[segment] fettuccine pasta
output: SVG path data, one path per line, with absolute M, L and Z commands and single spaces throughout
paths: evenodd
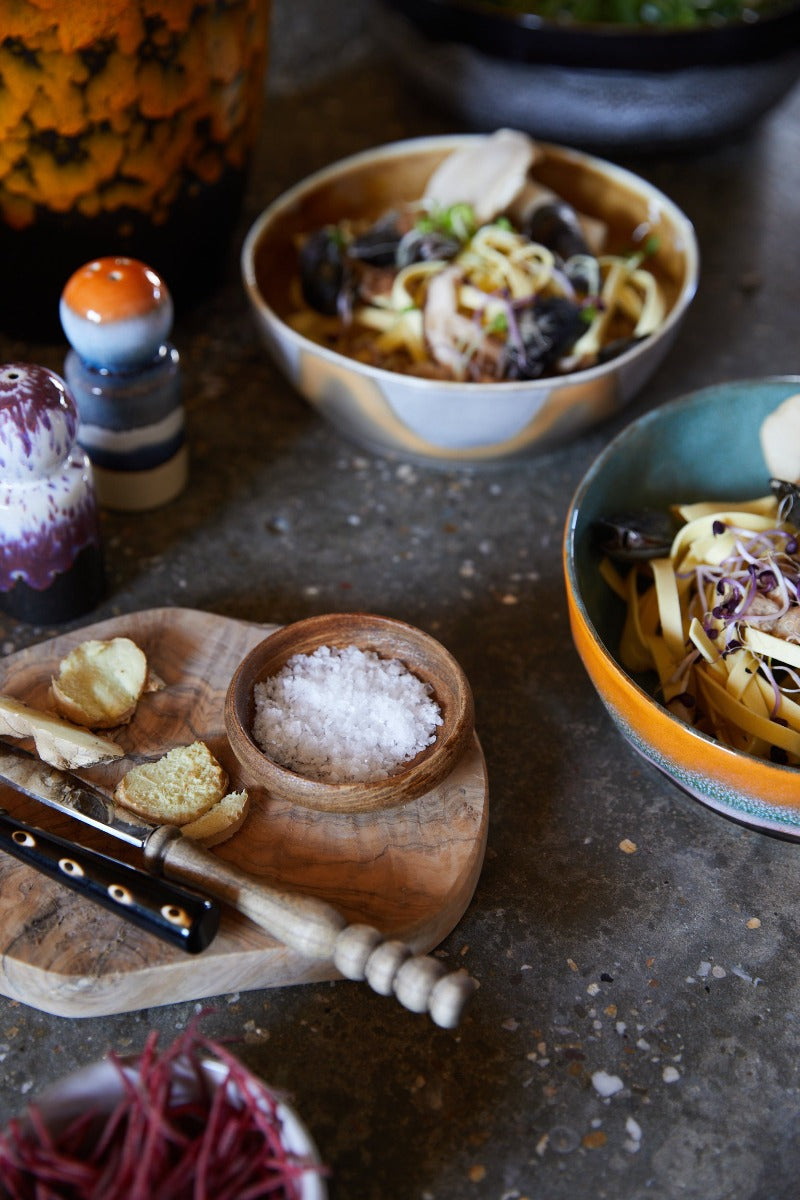
M 634 565 L 624 576 L 608 559 L 601 564 L 602 575 L 626 602 L 626 616 L 620 646 L 620 661 L 630 672 L 654 671 L 658 679 L 658 699 L 683 719 L 736 750 L 792 765 L 800 763 L 800 560 L 797 529 L 782 519 L 780 503 L 773 495 L 733 504 L 706 502 L 673 508 L 683 522 L 672 543 L 669 556 Z
M 296 284 L 296 306 L 287 321 L 298 333 L 352 358 L 399 372 L 482 382 L 563 374 L 591 367 L 654 333 L 664 322 L 667 306 L 663 290 L 646 264 L 655 244 L 646 242 L 626 254 L 577 253 L 566 259 L 514 227 L 506 216 L 477 226 L 470 207 L 460 204 L 442 213 L 409 204 L 371 226 L 346 221 L 313 233 L 300 242 L 300 274 Z M 403 265 L 407 256 L 420 252 L 426 256 Z

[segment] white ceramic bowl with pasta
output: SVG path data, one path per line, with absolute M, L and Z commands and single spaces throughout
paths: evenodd
M 669 351 L 696 291 L 699 271 L 698 245 L 690 220 L 667 196 L 635 174 L 589 154 L 538 142 L 531 178 L 575 210 L 586 228 L 603 230 L 607 252 L 622 263 L 647 241 L 645 268 L 654 279 L 661 314 L 643 336 L 625 339 L 623 350 L 591 365 L 562 371 L 562 364 L 538 378 L 504 378 L 498 381 L 432 377 L 360 360 L 317 337 L 299 298 L 299 248 L 313 232 L 348 220 L 363 228 L 397 206 L 419 201 L 435 169 L 452 154 L 482 146 L 490 135 L 470 134 L 413 139 L 362 152 L 319 171 L 275 200 L 256 220 L 246 238 L 240 258 L 244 285 L 262 340 L 281 371 L 301 395 L 345 436 L 379 453 L 437 465 L 492 463 L 541 452 L 566 442 L 616 413 L 638 393 Z

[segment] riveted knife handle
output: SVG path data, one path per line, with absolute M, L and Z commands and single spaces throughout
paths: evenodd
M 19 821 L 0 808 L 0 848 L 23 862 L 170 944 L 192 954 L 198 953 L 208 946 L 217 932 L 220 918 L 220 907 L 213 901 L 169 881 Z

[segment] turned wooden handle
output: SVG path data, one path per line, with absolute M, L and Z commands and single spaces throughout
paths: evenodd
M 448 972 L 441 962 L 428 956 L 415 955 L 405 943 L 387 939 L 370 925 L 350 924 L 334 907 L 319 899 L 277 889 L 214 855 L 199 844 L 181 836 L 179 830 L 161 826 L 147 840 L 143 849 L 147 865 L 171 878 L 191 884 L 232 906 L 276 939 L 309 958 L 330 960 L 345 978 L 367 981 L 373 990 L 383 995 L 394 994 L 404 1007 L 418 1013 L 428 1012 L 436 1024 L 444 1028 L 457 1027 L 464 1006 L 477 985 L 465 971 Z

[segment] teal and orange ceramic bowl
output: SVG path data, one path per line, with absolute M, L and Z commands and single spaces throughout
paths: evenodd
M 654 679 L 631 675 L 621 664 L 618 653 L 625 607 L 598 572 L 602 554 L 595 532 L 595 522 L 616 513 L 707 499 L 747 499 L 769 493 L 769 473 L 759 443 L 761 421 L 787 397 L 800 391 L 800 376 L 726 382 L 667 403 L 634 421 L 612 440 L 589 469 L 573 497 L 566 520 L 563 555 L 569 617 L 574 643 L 590 678 L 617 730 L 639 753 L 687 793 L 722 814 L 751 827 L 800 839 L 800 770 L 733 750 L 678 719 L 654 697 Z

